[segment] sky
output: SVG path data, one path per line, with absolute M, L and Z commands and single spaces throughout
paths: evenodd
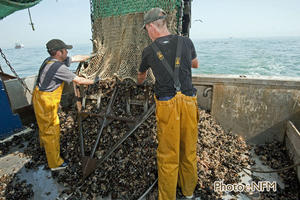
M 35 31 L 32 30 L 27 9 L 17 11 L 1 20 L 0 21 L 0 47 L 6 48 L 13 47 L 18 41 L 28 47 L 43 46 L 51 39 L 56 38 L 62 39 L 65 43 L 76 44 L 91 44 L 92 33 L 91 32 L 90 7 L 90 0 L 43 0 L 35 6 L 30 8 L 33 23 L 35 24 Z
M 283 36 L 300 36 L 300 0 L 193 0 L 192 5 L 192 26 L 190 36 L 192 39 L 225 38 L 274 37 Z M 48 41 L 53 38 L 59 38 L 70 44 L 91 44 L 90 40 L 92 37 L 90 15 L 90 0 L 43 0 L 38 4 L 30 9 L 33 21 L 36 30 L 32 32 L 27 9 L 16 12 L 0 21 L 0 47 L 5 48 L 13 48 L 16 42 L 20 42 L 26 46 L 42 46 Z M 204 22 L 195 21 L 200 19 Z
M 193 39 L 210 38 L 224 38 L 233 37 L 237 38 L 262 37 L 299 36 L 300 36 L 300 0 L 194 0 L 192 3 L 192 19 L 193 19 L 190 37 Z M 196 21 L 198 19 L 202 19 L 203 23 Z

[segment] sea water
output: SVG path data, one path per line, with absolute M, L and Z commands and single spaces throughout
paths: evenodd
M 296 77 L 300 77 L 300 37 L 288 37 L 284 38 L 258 38 L 240 39 L 236 38 L 218 39 L 209 39 L 193 40 L 199 62 L 199 69 L 193 69 L 193 74 L 224 74 L 247 75 L 285 76 Z M 41 64 L 48 54 L 44 46 L 38 47 L 25 47 L 26 48 L 16 49 L 2 49 L 7 59 L 20 77 L 24 77 L 37 74 Z M 73 49 L 69 50 L 69 56 L 80 54 L 90 54 L 92 51 L 92 44 L 74 44 Z M 0 57 L 0 63 L 1 67 L 5 73 L 12 74 L 6 63 L 2 57 Z M 71 70 L 75 70 L 79 64 L 73 63 L 70 67 Z
M 47 48 L 43 46 L 39 47 L 26 47 L 19 49 L 10 48 L 8 49 L 2 49 L 3 53 L 4 53 L 6 58 L 19 76 L 23 78 L 28 76 L 37 75 L 40 67 L 43 62 L 49 55 L 46 49 Z M 89 55 L 92 51 L 92 44 L 79 44 L 77 45 L 73 45 L 73 49 L 67 51 L 69 56 L 82 54 L 85 55 Z M 13 75 L 13 74 L 3 58 L 0 55 L 0 64 L 2 69 L 5 73 Z M 70 67 L 71 71 L 75 71 L 79 63 L 72 63 Z
M 225 74 L 248 75 L 282 76 L 300 77 L 300 37 L 295 37 L 293 38 L 266 38 L 262 39 L 258 38 L 246 39 L 234 39 L 232 38 L 216 40 L 198 40 L 194 42 L 199 62 L 199 69 L 192 70 L 196 74 Z

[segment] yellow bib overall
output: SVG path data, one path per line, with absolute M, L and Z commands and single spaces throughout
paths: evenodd
M 180 92 L 178 92 L 172 99 L 165 101 L 160 101 L 156 99 L 156 111 L 158 142 L 157 154 L 158 174 L 158 180 L 159 200 L 176 200 L 176 189 L 177 185 L 181 187 L 182 193 L 186 196 L 192 195 L 197 183 L 197 170 L 196 149 L 198 134 L 198 119 L 199 119 L 197 103 L 197 97 L 185 96 Z
M 33 103 L 35 114 L 39 129 L 39 134 L 40 142 L 41 146 L 43 146 L 45 150 L 49 168 L 55 168 L 59 166 L 64 162 L 60 155 L 60 127 L 58 113 L 57 115 L 59 106 L 64 85 L 63 82 L 57 89 L 51 92 L 41 91 L 39 89 L 36 85 L 33 95 Z

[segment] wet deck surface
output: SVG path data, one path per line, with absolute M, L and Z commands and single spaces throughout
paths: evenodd
M 59 195 L 65 188 L 54 179 L 53 180 L 52 174 L 50 170 L 44 170 L 44 166 L 40 166 L 37 170 L 27 169 L 25 168 L 25 164 L 31 160 L 24 156 L 23 152 L 27 145 L 25 141 L 24 147 L 20 148 L 16 147 L 11 148 L 8 154 L 0 158 L 0 177 L 5 174 L 17 174 L 16 180 L 18 178 L 21 180 L 19 181 L 26 180 L 27 184 L 32 184 L 32 188 L 34 192 L 34 195 L 32 199 L 37 200 L 43 199 L 46 200 L 51 200 L 56 199 Z M 28 131 L 31 131 L 31 129 L 28 129 L 22 132 L 25 133 Z M 15 179 L 11 181 L 16 181 Z
M 34 194 L 32 199 L 37 200 L 44 199 L 42 200 L 64 199 L 68 199 L 68 195 L 62 193 L 66 188 L 61 184 L 52 176 L 56 175 L 44 166 L 41 166 L 36 169 L 26 169 L 25 164 L 31 160 L 23 155 L 23 151 L 27 144 L 25 141 L 24 147 L 20 148 L 17 147 L 11 148 L 9 153 L 4 156 L 0 158 L 0 177 L 5 174 L 15 174 L 19 177 L 20 181 L 25 180 L 27 181 L 27 184 L 32 184 L 32 187 Z M 253 175 L 257 176 L 262 180 L 271 182 L 276 181 L 277 187 L 284 188 L 284 184 L 280 176 L 276 173 L 255 173 L 254 171 Z M 236 196 L 226 193 L 222 198 L 228 200 L 233 198 L 246 200 L 259 199 L 259 191 L 249 196 L 241 193 Z M 254 168 L 265 171 L 272 170 L 270 167 L 263 165 L 257 155 L 252 151 L 251 153 L 254 160 L 256 164 L 251 168 Z M 253 181 L 250 175 L 253 172 L 247 171 L 241 173 L 242 177 L 242 183 L 249 185 Z M 111 200 L 111 197 L 102 198 L 99 197 L 95 199 Z
M 268 181 L 271 182 L 275 181 L 277 185 L 277 187 L 284 188 L 284 184 L 281 177 L 276 173 L 259 173 L 253 172 L 253 173 L 248 170 L 245 170 L 245 172 L 241 172 L 240 174 L 242 178 L 242 180 L 241 184 L 249 185 L 254 181 L 250 175 L 256 176 L 257 177 L 264 181 Z M 250 195 L 246 195 L 242 193 L 241 193 L 236 196 L 231 195 L 228 193 L 222 197 L 224 200 L 228 200 L 236 198 L 238 199 L 245 200 L 252 200 L 261 199 L 260 196 L 259 192 L 254 192 Z M 255 163 L 251 168 L 262 171 L 268 171 L 275 170 L 267 166 L 262 164 L 262 162 L 259 158 L 254 152 L 252 149 L 251 154 L 251 156 Z

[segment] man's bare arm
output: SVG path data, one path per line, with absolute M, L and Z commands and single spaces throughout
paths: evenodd
M 90 55 L 76 55 L 71 57 L 71 62 L 80 62 L 85 61 L 91 57 Z
M 88 85 L 93 84 L 96 82 L 93 80 L 87 79 L 82 77 L 76 76 L 73 80 L 74 83 L 79 84 Z

